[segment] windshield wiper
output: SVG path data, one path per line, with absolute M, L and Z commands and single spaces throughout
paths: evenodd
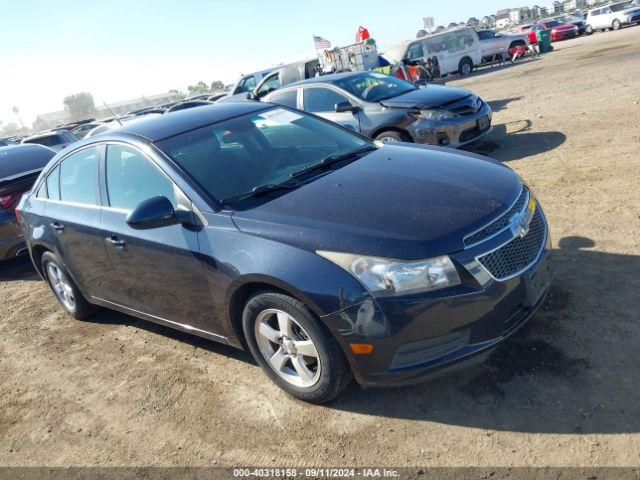
M 311 165 L 290 175 L 290 178 L 296 178 L 316 170 L 321 170 L 329 167 L 330 165 L 350 159 L 354 159 L 363 154 L 378 149 L 370 144 L 365 146 L 345 153 L 331 155 L 326 157 L 319 162 Z
M 221 203 L 225 204 L 232 203 L 239 201 L 246 198 L 258 196 L 262 194 L 279 190 L 293 188 L 299 186 L 299 183 L 282 183 L 280 184 L 266 184 L 260 185 L 253 187 L 251 191 L 242 194 L 227 198 L 222 200 Z

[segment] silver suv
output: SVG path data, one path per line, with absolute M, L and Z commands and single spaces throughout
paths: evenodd
M 640 7 L 634 7 L 634 2 L 619 2 L 593 9 L 588 12 L 585 20 L 586 24 L 585 32 L 590 35 L 596 30 L 600 30 L 604 31 L 608 29 L 616 30 L 620 29 L 623 25 L 627 25 L 640 23 Z

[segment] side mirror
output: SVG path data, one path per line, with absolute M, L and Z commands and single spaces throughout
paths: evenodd
M 136 208 L 127 215 L 125 222 L 132 228 L 138 230 L 142 230 L 159 228 L 167 226 L 191 222 L 191 212 L 176 212 L 173 207 L 172 203 L 164 196 L 156 196 L 148 199 L 139 204 Z
M 353 105 L 349 102 L 348 101 L 344 101 L 342 102 L 336 103 L 334 107 L 335 108 L 335 112 L 339 113 L 346 112 L 352 112 L 357 111 L 359 107 Z

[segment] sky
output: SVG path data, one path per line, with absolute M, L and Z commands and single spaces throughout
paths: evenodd
M 38 114 L 64 109 L 62 101 L 65 96 L 85 91 L 91 92 L 97 105 L 165 92 L 171 89 L 186 90 L 187 86 L 202 80 L 208 83 L 216 79 L 230 84 L 241 75 L 282 63 L 315 57 L 312 35 L 322 36 L 337 46 L 353 43 L 357 27 L 366 26 L 381 50 L 403 40 L 414 38 L 425 16 L 433 16 L 437 26 L 494 13 L 497 9 L 516 6 L 512 0 L 405 0 L 401 2 L 328 0 L 320 1 L 296 0 L 115 0 L 97 1 L 75 0 L 0 0 L 0 121 L 6 124 L 18 120 L 11 108 L 17 107 L 25 125 L 29 127 Z

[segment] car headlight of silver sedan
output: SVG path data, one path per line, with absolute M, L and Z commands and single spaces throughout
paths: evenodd
M 454 118 L 456 115 L 450 111 L 437 109 L 425 109 L 420 111 L 421 116 L 425 119 L 432 120 L 444 120 Z
M 447 255 L 424 260 L 415 260 L 409 261 L 336 252 L 324 251 L 316 251 L 317 254 L 339 266 L 357 278 L 374 296 L 404 295 L 437 290 L 457 285 L 461 283 L 458 273 L 451 259 Z

